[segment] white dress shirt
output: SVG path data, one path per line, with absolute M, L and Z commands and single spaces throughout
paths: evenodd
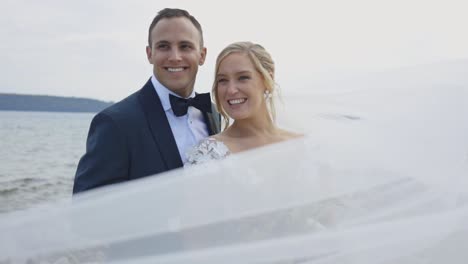
M 209 136 L 208 129 L 201 111 L 194 107 L 189 107 L 186 115 L 178 117 L 173 113 L 169 98 L 169 94 L 179 97 L 180 96 L 171 91 L 161 84 L 153 75 L 151 79 L 153 85 L 159 97 L 173 134 L 183 163 L 186 163 L 186 156 L 187 152 L 201 140 Z M 195 95 L 194 90 L 188 98 L 193 98 Z

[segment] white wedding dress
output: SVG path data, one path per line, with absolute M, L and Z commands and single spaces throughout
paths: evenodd
M 200 141 L 197 145 L 188 151 L 187 156 L 187 162 L 183 165 L 186 166 L 201 164 L 213 160 L 219 160 L 224 158 L 231 154 L 229 149 L 223 142 L 211 137 L 209 137 Z
M 381 73 L 360 79 L 329 81 L 320 93 L 308 88 L 296 97 L 285 98 L 286 114 L 277 118 L 280 126 L 306 133 L 306 137 L 271 145 L 232 155 L 222 142 L 209 139 L 201 143 L 189 156 L 190 166 L 152 177 L 84 193 L 62 203 L 0 216 L 0 263 L 89 263 L 228 264 L 232 263 L 387 264 L 465 264 L 468 258 L 468 96 L 468 67 L 440 66 L 398 72 Z

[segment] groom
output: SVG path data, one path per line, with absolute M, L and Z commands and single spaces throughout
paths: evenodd
M 140 90 L 96 115 L 91 123 L 86 146 L 86 152 L 79 162 L 75 178 L 73 190 L 74 194 L 101 186 L 123 182 L 182 167 L 185 160 L 185 153 L 200 140 L 219 131 L 219 114 L 215 111 L 208 94 L 195 94 L 194 87 L 198 67 L 204 64 L 207 51 L 203 43 L 202 28 L 198 21 L 185 10 L 167 8 L 160 11 L 149 27 L 148 44 L 146 51 L 148 60 L 153 66 L 153 75 Z

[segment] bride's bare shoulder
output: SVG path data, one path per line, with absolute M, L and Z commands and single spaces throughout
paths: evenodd
M 293 139 L 297 138 L 304 137 L 304 134 L 298 133 L 296 132 L 283 129 L 281 129 L 280 132 L 281 136 L 286 140 L 289 139 Z
M 226 137 L 222 132 L 220 133 L 219 133 L 209 137 L 210 138 L 218 141 L 222 141 L 222 142 L 226 141 Z

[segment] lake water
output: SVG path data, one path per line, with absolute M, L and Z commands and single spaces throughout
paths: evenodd
M 71 196 L 74 175 L 79 159 L 85 151 L 85 144 L 90 122 L 95 113 L 24 112 L 8 111 L 0 111 L 0 213 L 29 208 L 48 201 L 60 200 Z

